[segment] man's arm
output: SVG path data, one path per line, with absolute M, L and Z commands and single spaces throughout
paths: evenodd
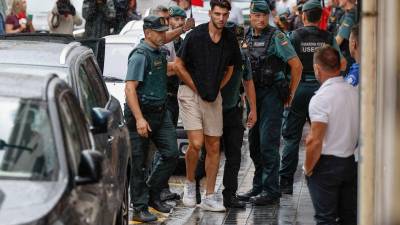
M 341 45 L 344 39 L 344 38 L 339 35 L 338 34 L 335 38 L 336 42 L 339 46 Z
M 327 123 L 319 122 L 312 122 L 311 125 L 311 130 L 309 134 L 306 139 L 306 153 L 304 165 L 305 174 L 307 175 L 311 175 L 312 171 L 313 170 L 321 155 L 323 142 L 326 132 L 327 127 Z
M 224 75 L 223 80 L 221 82 L 220 89 L 221 89 L 228 83 L 232 76 L 233 72 L 234 66 L 229 66 L 228 65 L 227 70 Z
M 127 103 L 134 116 L 136 120 L 136 123 L 137 131 L 139 135 L 144 137 L 148 137 L 148 132 L 150 131 L 151 133 L 151 128 L 147 122 L 144 118 L 142 113 L 140 107 L 136 90 L 138 86 L 139 82 L 137 81 L 126 81 L 125 92 Z
M 172 30 L 166 32 L 166 38 L 165 43 L 168 43 L 172 41 L 184 33 L 188 31 L 194 27 L 195 26 L 195 22 L 193 18 L 188 18 L 183 26 L 184 27 L 179 27 Z
M 257 121 L 257 117 L 256 100 L 256 95 L 255 88 L 253 80 L 243 80 L 243 85 L 245 90 L 246 96 L 250 106 L 250 111 L 248 117 L 247 124 L 248 128 L 252 128 Z
M 196 93 L 197 93 L 197 89 L 190 75 L 185 66 L 185 64 L 181 58 L 177 57 L 175 63 L 175 69 L 179 78 L 189 87 Z
M 289 88 L 290 90 L 290 96 L 285 105 L 288 106 L 290 105 L 296 91 L 301 78 L 301 76 L 303 68 L 302 64 L 298 56 L 296 56 L 290 59 L 289 59 L 287 63 L 288 63 L 291 69 L 291 79 Z
M 176 71 L 175 64 L 174 62 L 168 62 L 167 67 L 167 76 L 172 76 L 176 75 Z

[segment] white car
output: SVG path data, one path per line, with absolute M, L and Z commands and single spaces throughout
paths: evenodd
M 123 109 L 125 103 L 124 82 L 127 71 L 128 57 L 131 52 L 139 43 L 142 38 L 144 38 L 143 29 L 143 21 L 131 21 L 126 25 L 118 35 L 111 35 L 104 37 L 106 42 L 105 46 L 104 65 L 103 75 L 108 89 L 120 102 Z

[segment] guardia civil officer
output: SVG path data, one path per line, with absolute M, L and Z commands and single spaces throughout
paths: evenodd
M 292 97 L 295 92 L 300 79 L 302 68 L 301 62 L 286 35 L 275 28 L 268 25 L 268 17 L 270 12 L 266 1 L 251 1 L 250 11 L 251 9 L 250 17 L 251 27 L 247 32 L 245 38 L 245 44 L 242 46 L 249 56 L 253 73 L 253 79 L 256 89 L 256 96 L 258 120 L 254 127 L 249 131 L 250 153 L 251 157 L 255 166 L 255 170 L 252 189 L 246 193 L 238 196 L 239 200 L 250 201 L 257 205 L 264 205 L 279 202 L 280 195 L 279 184 L 279 166 L 280 160 L 279 151 L 282 117 L 284 105 L 290 104 Z M 285 78 L 284 73 L 286 65 L 289 65 L 291 72 L 290 86 Z
M 331 3 L 331 9 L 328 21 L 327 31 L 332 32 L 330 33 L 336 34 L 338 29 L 339 23 L 339 22 L 344 14 L 344 10 L 339 6 L 339 0 L 332 0 Z
M 309 0 L 303 5 L 302 12 L 303 10 L 302 19 L 305 26 L 290 33 L 289 38 L 301 61 L 303 66 L 301 80 L 293 100 L 287 116 L 284 121 L 282 132 L 284 140 L 284 148 L 282 154 L 280 173 L 280 183 L 281 193 L 288 194 L 292 194 L 293 190 L 293 177 L 297 167 L 298 161 L 299 144 L 301 140 L 303 127 L 308 117 L 308 107 L 311 98 L 318 89 L 320 85 L 315 76 L 313 68 L 313 55 L 316 48 L 321 47 L 326 44 L 331 45 L 339 51 L 340 50 L 332 33 L 320 29 L 319 25 L 322 13 L 322 8 L 319 0 Z
M 178 76 L 169 76 L 167 79 L 167 100 L 166 107 L 168 111 L 169 109 L 169 114 L 174 125 L 176 128 L 179 114 L 179 107 L 177 97 L 178 90 L 180 81 Z M 173 31 L 177 29 L 181 29 L 183 34 L 185 31 L 184 27 L 186 18 L 186 14 L 184 10 L 178 6 L 172 6 L 168 8 L 169 20 L 168 18 L 169 23 L 170 31 Z M 169 56 L 171 57 L 166 56 L 168 61 L 174 61 L 176 57 L 175 52 L 178 51 L 183 40 L 179 35 L 172 41 L 166 44 L 163 49 L 170 53 Z M 161 201 L 178 199 L 181 197 L 176 193 L 171 192 L 169 185 L 167 180 L 162 186 L 162 190 L 160 195 Z M 152 163 L 156 164 L 160 156 L 156 151 L 154 162 Z
M 339 5 L 344 11 L 344 15 L 338 20 L 337 31 L 335 34 L 337 43 L 339 46 L 341 50 L 342 55 L 346 58 L 347 62 L 347 67 L 346 71 L 348 71 L 351 65 L 355 62 L 353 58 L 351 57 L 349 49 L 349 39 L 352 27 L 357 24 L 358 20 L 358 14 L 356 4 L 356 0 L 339 0 Z
M 178 156 L 178 152 L 175 129 L 168 111 L 165 106 L 167 97 L 167 69 L 170 73 L 173 67 L 172 64 L 167 64 L 166 55 L 159 49 L 165 43 L 165 33 L 168 29 L 164 18 L 156 16 L 149 16 L 144 19 L 143 27 L 145 36 L 140 43 L 132 52 L 129 57 L 125 92 L 127 100 L 127 105 L 125 105 L 125 120 L 127 121 L 132 147 L 132 151 L 131 192 L 131 197 L 133 208 L 133 221 L 148 222 L 157 220 L 157 218 L 147 210 L 149 205 L 161 212 L 170 212 L 171 206 L 161 201 L 160 198 L 161 185 L 170 177 L 176 166 Z M 153 169 L 150 175 L 147 178 L 147 166 L 145 163 L 149 149 L 149 143 L 150 139 L 155 144 L 161 156 L 160 160 Z

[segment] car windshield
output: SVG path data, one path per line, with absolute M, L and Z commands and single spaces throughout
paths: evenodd
M 0 119 L 1 123 L 0 136 L 0 179 L 46 180 L 53 180 L 56 175 L 58 164 L 55 142 L 49 117 L 44 103 L 39 101 L 25 99 L 5 97 L 0 97 Z

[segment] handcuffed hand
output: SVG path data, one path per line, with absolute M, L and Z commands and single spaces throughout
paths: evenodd
M 249 116 L 248 114 L 247 125 L 248 128 L 252 128 L 255 124 L 257 121 L 257 113 L 253 111 L 250 111 Z

